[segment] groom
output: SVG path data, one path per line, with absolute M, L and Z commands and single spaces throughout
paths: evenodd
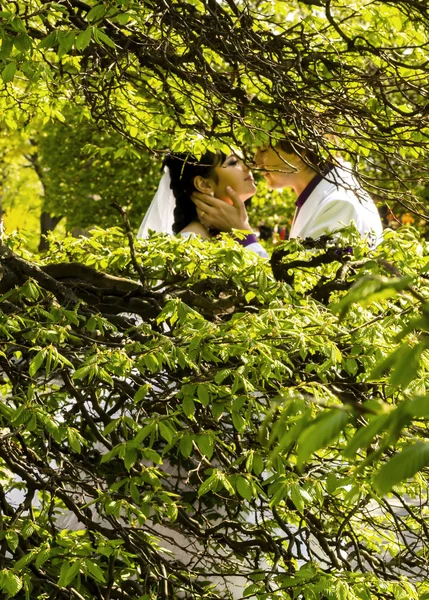
M 347 170 L 323 161 L 314 153 L 288 140 L 282 140 L 273 147 L 266 145 L 257 150 L 254 159 L 257 168 L 261 170 L 270 189 L 292 188 L 297 195 L 296 208 L 289 238 L 316 238 L 354 223 L 361 235 L 374 244 L 381 237 L 382 225 L 378 212 L 372 200 Z M 227 204 L 221 200 L 195 192 L 192 197 L 196 205 L 200 221 L 207 227 L 212 227 L 222 231 L 230 231 L 231 229 L 250 230 L 247 214 L 244 205 L 237 197 L 231 187 L 228 191 L 234 205 Z M 254 244 L 260 247 L 254 235 L 249 234 L 242 244 L 262 255 Z

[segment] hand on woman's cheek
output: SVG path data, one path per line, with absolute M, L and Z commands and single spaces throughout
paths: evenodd
M 218 197 L 226 203 L 230 205 L 233 205 L 233 202 L 230 197 L 225 194 L 221 194 L 223 195 L 217 196 Z

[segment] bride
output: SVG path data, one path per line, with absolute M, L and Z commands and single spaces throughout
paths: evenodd
M 227 204 L 238 206 L 240 214 L 240 222 L 237 228 L 249 232 L 245 239 L 237 240 L 240 244 L 262 256 L 267 256 L 266 252 L 259 244 L 249 225 L 244 202 L 254 195 L 256 188 L 251 171 L 244 161 L 234 154 L 227 155 L 220 151 L 212 152 L 208 151 L 199 159 L 190 153 L 171 153 L 164 159 L 164 173 L 155 196 L 140 226 L 137 237 L 142 238 L 146 237 L 150 231 L 154 231 L 185 236 L 199 235 L 203 238 L 210 238 L 219 233 L 204 225 L 204 211 L 198 219 L 196 207 L 191 198 L 192 193 L 196 191 L 214 196 Z

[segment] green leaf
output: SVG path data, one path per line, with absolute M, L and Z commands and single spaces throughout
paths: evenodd
M 158 425 L 159 427 L 159 431 L 162 437 L 170 444 L 173 438 L 173 434 L 169 427 L 162 421 L 160 421 Z
M 33 560 L 35 555 L 37 551 L 34 549 L 27 554 L 26 554 L 20 559 L 15 563 L 13 567 L 15 571 L 19 571 Z
M 422 418 L 429 417 L 429 396 L 418 396 L 409 401 L 405 404 L 404 409 L 407 413 L 417 418 Z
M 106 10 L 104 5 L 100 3 L 91 8 L 87 15 L 87 21 L 90 23 L 101 19 L 104 17 Z
M 142 357 L 144 362 L 151 373 L 156 373 L 159 368 L 160 364 L 156 356 L 152 353 L 148 353 Z
M 289 488 L 289 494 L 292 501 L 299 512 L 302 513 L 304 510 L 305 506 L 304 499 L 301 493 L 301 490 L 298 484 L 291 484 Z
M 87 573 L 89 573 L 96 581 L 101 583 L 105 583 L 106 581 L 104 574 L 100 567 L 95 563 L 92 561 L 88 559 L 86 559 L 84 563 Z
M 116 48 L 116 46 L 112 39 L 102 31 L 100 29 L 96 29 L 94 28 L 93 34 L 97 42 L 102 43 L 112 48 Z
M 212 475 L 205 481 L 203 483 L 200 487 L 198 491 L 198 497 L 201 497 L 203 495 L 216 488 L 219 480 L 217 471 L 214 471 Z
M 61 565 L 60 575 L 58 583 L 58 587 L 61 589 L 68 586 L 72 582 L 79 572 L 81 567 L 81 562 L 82 561 L 78 560 L 71 564 L 67 561 L 63 562 L 62 567 Z
M 146 384 L 147 385 L 144 385 L 139 388 L 134 396 L 134 402 L 138 403 L 139 402 L 143 400 L 146 396 L 148 391 L 150 388 L 150 386 Z
M 353 587 L 353 591 L 357 599 L 362 600 L 372 600 L 372 595 L 369 589 L 366 585 L 362 584 L 358 584 L 354 586 Z
M 20 17 L 16 16 L 14 16 L 10 21 L 10 26 L 16 31 L 22 33 L 26 33 L 26 28 L 23 21 Z
M 295 443 L 308 424 L 311 413 L 311 409 L 307 409 L 303 413 L 293 424 L 278 441 L 278 442 L 270 456 L 269 460 L 269 464 L 273 464 L 282 452 L 288 451 L 291 446 Z M 279 429 L 285 429 L 285 425 L 282 420 L 275 423 L 270 438 L 270 446 L 272 443 L 271 439 L 276 439 Z M 280 426 L 277 429 L 276 425 Z
M 129 21 L 131 17 L 130 15 L 126 13 L 123 13 L 115 16 L 115 21 L 117 22 L 121 25 L 126 25 Z
M 79 34 L 76 39 L 75 44 L 76 49 L 81 51 L 85 49 L 89 44 L 91 40 L 92 33 L 92 29 L 93 28 L 89 27 L 87 29 Z
M 29 374 L 32 378 L 34 376 L 42 365 L 45 359 L 46 354 L 46 350 L 40 350 L 35 356 L 32 360 L 29 366 Z
M 2 78 L 4 83 L 8 83 L 12 81 L 13 81 L 17 68 L 16 62 L 10 62 L 4 68 L 2 72 Z
M 380 470 L 374 478 L 374 486 L 380 494 L 386 494 L 396 485 L 407 479 L 411 478 L 415 474 L 429 464 L 429 443 L 422 442 L 418 442 L 414 444 L 407 446 L 399 453 L 389 460 Z
M 130 486 L 130 492 L 132 500 L 138 505 L 140 504 L 141 500 L 140 492 L 139 491 L 135 483 L 131 481 Z
M 21 536 L 22 534 L 23 539 L 27 539 L 35 532 L 36 528 L 36 524 L 32 521 L 29 520 L 23 524 L 21 531 Z
M 260 454 L 256 453 L 254 453 L 253 460 L 253 464 L 252 468 L 254 473 L 258 476 L 259 475 L 263 472 L 264 468 L 264 463 L 263 459 Z
M 206 456 L 210 460 L 213 454 L 213 437 L 208 434 L 200 434 L 197 438 L 196 442 L 198 447 L 202 454 Z
M 249 482 L 245 477 L 239 476 L 238 476 L 236 480 L 236 489 L 240 496 L 246 500 L 250 501 L 252 499 L 253 495 L 251 484 Z
M 395 387 L 406 388 L 416 376 L 420 365 L 420 359 L 423 352 L 427 346 L 426 342 L 423 341 L 411 347 L 406 344 L 401 347 L 402 351 L 396 355 L 396 365 L 392 368 L 392 372 L 390 376 L 390 383 Z
M 70 31 L 61 31 L 58 35 L 58 40 L 60 48 L 64 53 L 68 53 L 74 45 L 76 35 L 74 31 L 68 30 Z
M 235 479 L 235 476 L 231 476 L 227 477 L 224 473 L 218 471 L 218 475 L 219 481 L 231 495 L 235 495 L 235 490 L 230 480 L 231 479 Z
M 8 58 L 12 51 L 13 47 L 13 40 L 11 37 L 5 36 L 5 34 L 3 31 L 3 36 L 1 48 L 0 52 L 0 56 L 3 60 L 7 58 Z
M 68 442 L 70 446 L 76 453 L 80 454 L 81 450 L 81 443 L 83 443 L 83 439 L 81 439 L 81 437 L 78 431 L 74 428 L 68 428 L 67 431 Z
M 254 595 L 260 591 L 261 593 L 264 589 L 261 589 L 261 585 L 260 583 L 256 583 L 250 585 L 244 589 L 243 594 L 243 598 L 254 597 L 258 597 Z
M 58 32 L 55 30 L 50 33 L 43 39 L 42 39 L 38 45 L 38 49 L 50 48 L 54 47 L 57 43 L 57 38 Z
M 340 319 L 342 319 L 352 304 L 358 302 L 364 306 L 366 306 L 373 302 L 395 296 L 400 292 L 408 288 L 413 278 L 409 276 L 401 277 L 396 277 L 389 278 L 377 275 L 369 275 L 359 278 L 346 295 L 336 305 L 332 306 L 332 311 L 338 314 Z
M 383 360 L 377 364 L 370 375 L 370 379 L 374 380 L 378 379 L 391 369 L 390 381 L 393 386 L 405 388 L 415 377 L 419 368 L 421 355 L 427 346 L 426 341 L 422 341 L 417 344 L 410 346 L 407 342 L 401 345 Z
M 289 491 L 289 482 L 280 482 L 280 485 L 277 485 L 275 491 L 272 492 L 269 488 L 269 494 L 273 493 L 271 497 L 269 503 L 271 507 L 276 506 L 286 497 Z
M 179 449 L 182 455 L 186 458 L 190 456 L 192 452 L 193 446 L 192 436 L 186 434 L 185 433 L 180 440 L 179 445 Z
M 118 424 L 123 420 L 120 418 L 116 418 L 109 422 L 104 429 L 103 434 L 104 436 L 108 435 L 117 428 Z
M 137 460 L 138 456 L 137 450 L 134 448 L 127 448 L 124 458 L 124 464 L 127 471 L 130 471 L 132 467 L 133 467 Z
M 101 464 L 108 462 L 113 458 L 117 456 L 120 450 L 121 446 L 119 445 L 118 445 L 113 448 L 113 449 L 102 455 L 100 462 Z
M 38 554 L 35 563 L 35 567 L 40 568 L 46 561 L 50 557 L 51 551 L 51 547 L 48 545 L 44 546 L 42 546 Z
M 195 405 L 194 401 L 192 397 L 186 395 L 183 399 L 182 403 L 183 411 L 188 418 L 190 418 L 194 416 L 195 410 Z
M 156 424 L 155 420 L 151 422 L 144 426 L 139 429 L 134 439 L 128 443 L 129 447 L 133 446 L 137 448 L 140 447 L 144 439 L 154 431 Z
M 268 281 L 267 282 L 267 277 L 264 270 L 261 269 L 258 276 L 257 280 L 258 286 L 259 291 L 263 292 L 266 290 Z
M 18 534 L 14 531 L 10 531 L 6 532 L 6 540 L 8 545 L 11 552 L 15 552 L 15 551 L 18 546 L 19 542 L 19 538 Z
M 369 377 L 370 380 L 376 380 L 380 378 L 388 372 L 395 364 L 401 357 L 407 345 L 403 344 L 385 358 L 378 362 L 370 374 Z
M 81 380 L 85 378 L 91 371 L 93 367 L 92 365 L 84 365 L 75 371 L 72 376 L 73 380 Z
M 236 411 L 232 411 L 232 420 L 235 428 L 238 432 L 242 433 L 246 427 L 246 423 L 240 413 Z
M 369 424 L 359 429 L 350 441 L 344 452 L 344 457 L 353 458 L 358 450 L 359 449 L 368 447 L 370 443 L 376 435 L 385 430 L 386 424 L 391 418 L 391 413 L 374 416 L 370 421 Z
M 392 583 L 394 584 L 391 584 L 391 591 L 393 592 L 394 600 L 409 600 L 414 596 L 410 596 L 410 593 L 402 587 L 402 585 L 396 583 Z
M 198 398 L 202 405 L 206 407 L 210 402 L 210 395 L 208 389 L 206 385 L 200 384 L 197 388 L 197 394 Z
M 336 588 L 335 589 L 336 593 L 335 596 L 336 600 L 351 600 L 352 597 L 350 588 L 347 583 L 341 581 L 336 584 Z
M 10 570 L 3 569 L 0 573 L 0 577 L 2 582 L 2 588 L 6 590 L 10 598 L 15 596 L 19 591 L 22 587 L 22 582 L 21 578 Z
M 341 409 L 333 409 L 323 413 L 316 419 L 304 430 L 299 439 L 298 456 L 298 463 L 301 465 L 308 460 L 313 453 L 329 444 L 333 439 L 337 437 L 349 420 L 349 413 Z
M 211 411 L 214 418 L 214 419 L 218 421 L 221 417 L 225 410 L 225 406 L 223 402 L 213 402 L 211 406 Z
M 15 37 L 13 41 L 15 47 L 21 52 L 26 52 L 31 49 L 32 45 L 32 42 L 30 37 L 26 34 L 20 34 Z
M 348 373 L 352 374 L 350 375 L 355 375 L 358 369 L 358 365 L 357 361 L 353 358 L 347 358 L 345 362 L 345 367 Z

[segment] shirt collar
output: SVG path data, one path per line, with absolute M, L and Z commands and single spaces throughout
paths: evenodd
M 298 197 L 296 201 L 296 205 L 299 209 L 304 204 L 310 195 L 317 186 L 334 167 L 332 164 L 328 164 L 322 171 L 321 173 L 317 173 L 314 178 L 310 181 Z

